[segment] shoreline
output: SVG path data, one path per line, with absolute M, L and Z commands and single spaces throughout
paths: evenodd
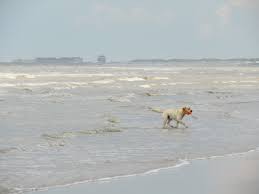
M 113 176 L 114 177 L 106 177 L 94 180 L 88 180 L 80 181 L 63 185 L 58 185 L 54 186 L 35 189 L 36 188 L 29 188 L 23 193 L 34 194 L 57 194 L 61 193 L 68 194 L 77 193 L 81 194 L 86 193 L 89 187 L 99 187 L 101 188 L 103 183 L 114 185 L 115 187 L 119 186 L 117 182 L 128 182 L 134 180 L 142 179 L 146 177 L 150 177 L 148 179 L 159 176 L 163 177 L 164 175 L 169 173 L 172 178 L 176 176 L 175 171 L 186 171 L 185 169 L 187 168 L 196 169 L 198 165 L 201 170 L 206 170 L 210 166 L 216 166 L 212 163 L 218 163 L 219 160 L 222 163 L 226 162 L 226 166 L 230 165 L 229 164 L 228 160 L 233 160 L 232 163 L 240 163 L 240 161 L 247 160 L 250 156 L 255 157 L 258 165 L 258 171 L 259 169 L 259 147 L 249 150 L 245 152 L 232 153 L 223 155 L 203 157 L 193 159 L 189 160 L 180 160 L 180 162 L 173 166 L 165 167 L 154 169 L 149 170 L 145 172 L 133 174 Z M 189 176 L 193 179 L 194 174 L 191 173 Z M 259 175 L 255 181 L 259 182 Z M 187 174 L 190 172 L 183 172 L 183 174 Z M 136 193 L 136 191 L 133 191 L 129 193 Z M 195 179 L 192 181 L 197 182 Z M 102 192 L 95 192 L 98 193 L 104 193 Z M 205 165 L 201 163 L 207 163 Z M 259 192 L 259 186 L 257 191 Z M 173 189 L 171 192 L 175 192 Z M 201 194 L 198 191 L 197 194 Z M 191 190 L 187 193 L 192 192 Z

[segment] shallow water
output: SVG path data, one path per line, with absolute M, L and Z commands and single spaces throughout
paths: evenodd
M 258 147 L 259 141 L 259 109 L 259 66 L 221 64 L 209 65 L 203 64 L 173 65 L 136 65 L 81 66 L 16 66 L 0 66 L 0 128 L 1 132 L 0 147 L 0 193 L 27 191 L 32 188 L 50 187 L 56 185 L 68 184 L 80 181 L 142 172 L 152 169 L 175 165 L 182 159 L 190 159 L 245 151 Z M 171 108 L 185 106 L 191 106 L 197 119 L 189 117 L 183 118 L 190 128 L 184 129 L 173 129 L 169 130 L 161 129 L 162 122 L 161 115 L 150 111 L 149 107 L 160 108 Z

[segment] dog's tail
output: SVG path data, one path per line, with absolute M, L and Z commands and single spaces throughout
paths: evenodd
M 154 112 L 161 113 L 163 113 L 163 110 L 158 108 L 156 108 L 148 107 L 148 109 Z

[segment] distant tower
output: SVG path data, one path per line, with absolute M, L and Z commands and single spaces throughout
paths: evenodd
M 106 57 L 103 55 L 99 55 L 101 56 L 98 56 L 97 60 L 98 64 L 105 64 L 106 62 Z

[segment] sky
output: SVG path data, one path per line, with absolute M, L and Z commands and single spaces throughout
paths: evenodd
M 215 58 L 250 57 L 259 57 L 259 0 L 133 0 L 40 0 L 0 0 L 0 60 L 19 58 L 78 56 L 82 57 L 87 60 L 95 60 L 98 55 L 104 54 L 110 60 L 127 60 L 139 58 L 202 58 L 206 57 Z

